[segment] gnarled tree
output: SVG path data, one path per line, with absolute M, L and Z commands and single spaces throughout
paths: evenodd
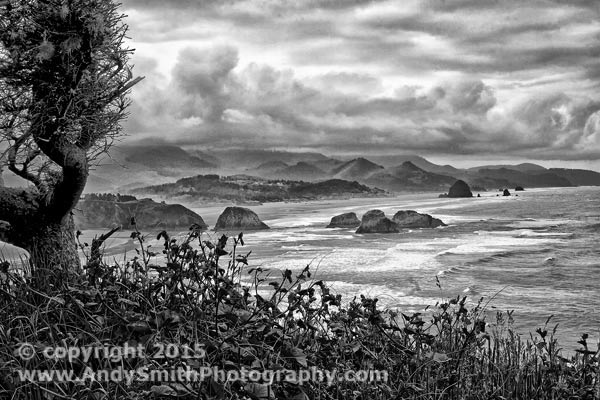
M 75 268 L 79 265 L 71 210 L 77 203 L 86 183 L 90 165 L 105 152 L 121 133 L 120 124 L 126 116 L 129 90 L 142 78 L 133 78 L 129 64 L 130 51 L 125 44 L 127 27 L 116 3 L 110 0 L 0 0 L 0 166 L 28 182 L 27 188 L 10 188 L 0 184 L 0 239 L 28 250 L 33 266 Z

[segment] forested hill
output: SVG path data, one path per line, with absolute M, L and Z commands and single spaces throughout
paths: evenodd
M 363 185 L 357 182 L 338 179 L 332 179 L 319 182 L 308 182 L 284 180 L 271 180 L 242 175 L 222 177 L 215 175 L 199 175 L 192 177 L 180 179 L 174 183 L 151 186 L 136 189 L 132 192 L 139 194 L 175 197 L 186 197 L 196 200 L 204 199 L 211 200 L 228 200 L 242 202 L 272 202 L 296 200 L 313 200 L 368 196 L 382 196 L 385 191 Z

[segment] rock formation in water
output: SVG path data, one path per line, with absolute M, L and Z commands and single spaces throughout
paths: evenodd
M 200 215 L 179 204 L 173 204 L 157 203 L 150 199 L 137 200 L 132 196 L 123 196 L 127 201 L 122 201 L 116 196 L 101 199 L 97 196 L 86 196 L 75 208 L 73 212 L 76 225 L 78 229 L 109 229 L 119 225 L 124 229 L 132 229 L 131 223 L 133 218 L 138 228 L 142 231 L 152 228 L 188 228 L 196 223 L 203 230 L 208 227 Z
M 462 198 L 473 197 L 473 195 L 470 188 L 468 184 L 462 180 L 457 180 L 452 186 L 449 191 L 448 196 L 448 197 L 455 198 Z
M 447 226 L 444 222 L 439 219 L 435 218 L 428 214 L 422 214 L 412 210 L 405 211 L 400 211 L 395 214 L 392 220 L 401 228 L 435 228 L 441 226 Z
M 218 231 L 221 230 L 259 230 L 270 229 L 267 225 L 260 220 L 256 213 L 249 209 L 241 207 L 227 207 L 219 217 L 214 229 Z
M 365 233 L 398 233 L 399 231 L 397 224 L 391 220 L 387 218 L 383 212 L 379 210 L 372 210 L 364 214 L 362 218 L 361 224 L 356 233 L 362 234 Z
M 504 189 L 503 194 L 503 196 L 511 196 L 511 194 L 508 189 Z
M 517 186 L 515 189 L 515 191 L 524 191 L 524 188 L 521 186 Z
M 330 222 L 327 228 L 353 228 L 358 227 L 361 223 L 357 216 L 354 212 L 349 212 L 351 213 L 346 213 L 333 217 Z

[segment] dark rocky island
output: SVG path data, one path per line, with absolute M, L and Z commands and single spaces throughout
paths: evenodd
M 474 197 L 468 184 L 462 180 L 458 180 L 453 184 L 448 193 L 448 197 L 453 198 L 465 198 Z
M 405 211 L 400 211 L 395 214 L 392 220 L 401 228 L 435 228 L 441 226 L 447 226 L 444 222 L 439 219 L 435 218 L 428 214 L 422 214 L 412 210 Z
M 503 194 L 503 196 L 508 197 L 506 196 L 511 196 L 511 194 L 509 190 L 508 189 L 504 189 Z
M 516 186 L 515 189 L 515 191 L 524 191 L 525 189 L 521 186 Z
M 214 229 L 218 231 L 223 230 L 262 230 L 269 229 L 269 227 L 259 219 L 258 215 L 250 209 L 241 207 L 227 207 L 219 217 Z
M 386 217 L 384 212 L 380 210 L 372 210 L 364 214 L 362 218 L 361 224 L 356 233 L 360 234 L 369 233 L 398 233 L 399 231 L 397 224 L 391 220 Z
M 158 203 L 150 199 L 138 199 L 132 196 L 124 196 L 108 194 L 88 195 L 78 203 L 73 212 L 76 225 L 78 229 L 106 229 L 121 225 L 122 229 L 132 228 L 132 217 L 140 230 L 151 228 L 188 228 L 196 223 L 202 230 L 208 227 L 200 215 L 181 205 L 175 204 Z
M 333 217 L 330 222 L 327 228 L 353 228 L 358 227 L 361 223 L 357 216 L 354 212 L 349 212 L 351 213 L 346 213 Z

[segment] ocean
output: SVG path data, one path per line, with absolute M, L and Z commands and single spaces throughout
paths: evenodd
M 472 304 L 484 297 L 489 312 L 514 310 L 515 328 L 525 336 L 542 326 L 551 314 L 550 328 L 557 324 L 560 343 L 567 352 L 573 351 L 581 334 L 586 332 L 592 339 L 587 343 L 595 343 L 599 336 L 600 324 L 600 187 L 530 189 L 507 198 L 493 192 L 481 193 L 482 198 L 460 199 L 437 198 L 437 194 L 411 194 L 385 198 L 370 198 L 309 202 L 272 203 L 250 207 L 272 228 L 267 231 L 245 232 L 245 251 L 252 251 L 249 266 L 270 269 L 278 276 L 277 270 L 288 269 L 296 271 L 310 264 L 314 279 L 324 280 L 347 300 L 361 294 L 378 298 L 381 306 L 395 308 L 405 313 L 419 312 L 441 300 L 466 295 Z M 405 230 L 397 234 L 356 235 L 353 229 L 325 229 L 331 217 L 346 212 L 356 212 L 359 218 L 370 209 L 381 209 L 391 218 L 397 211 L 412 209 L 442 219 L 449 226 L 440 228 Z M 130 232 L 122 231 L 107 242 L 109 259 L 121 260 L 132 257 Z M 225 206 L 188 204 L 212 226 Z M 89 240 L 100 231 L 86 231 L 82 240 Z M 207 232 L 206 238 L 217 238 L 217 233 Z M 435 284 L 438 278 L 442 289 Z M 160 242 L 150 241 L 156 247 Z
M 577 341 L 582 333 L 590 334 L 592 344 L 598 339 L 600 328 L 600 187 L 581 187 L 574 188 L 531 189 L 509 197 L 496 196 L 497 192 L 481 193 L 482 198 L 462 199 L 437 198 L 435 194 L 414 194 L 382 199 L 356 199 L 302 203 L 268 204 L 251 208 L 273 229 L 266 232 L 245 232 L 246 246 L 252 253 L 249 264 L 266 268 L 299 270 L 310 263 L 317 279 L 322 279 L 347 299 L 362 294 L 378 298 L 383 306 L 396 308 L 406 313 L 423 311 L 425 307 L 447 298 L 466 295 L 474 304 L 483 296 L 490 312 L 514 310 L 515 328 L 525 336 L 542 326 L 551 315 L 550 328 L 558 324 L 557 334 L 564 349 L 570 352 L 578 348 Z M 391 218 L 397 211 L 410 209 L 431 214 L 450 225 L 442 228 L 406 230 L 398 234 L 356 235 L 353 229 L 325 229 L 332 216 L 345 212 L 355 212 L 360 216 L 370 209 L 381 209 Z M 198 207 L 194 210 L 203 216 L 208 224 L 213 226 L 219 213 L 213 208 Z M 441 290 L 436 284 L 436 276 L 441 284 Z

